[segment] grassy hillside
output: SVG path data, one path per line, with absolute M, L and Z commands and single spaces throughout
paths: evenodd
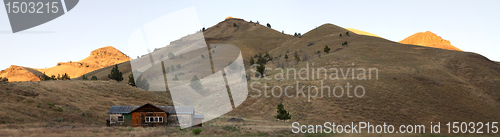
M 64 124 L 81 125 L 89 126 L 94 125 L 104 125 L 106 119 L 110 116 L 106 113 L 112 105 L 141 105 L 147 102 L 153 103 L 159 105 L 167 105 L 172 104 L 170 97 L 164 92 L 145 92 L 135 87 L 130 86 L 123 82 L 119 83 L 114 81 L 89 81 L 68 80 L 64 81 L 49 81 L 27 82 L 0 83 L 0 98 L 2 98 L 0 105 L 1 110 L 0 115 L 0 124 L 24 124 L 24 126 L 52 126 Z
M 427 125 L 431 122 L 470 121 L 480 122 L 497 121 L 500 116 L 500 65 L 476 53 L 455 51 L 412 45 L 406 45 L 376 37 L 361 35 L 332 24 L 325 24 L 297 37 L 286 35 L 267 27 L 239 19 L 228 19 L 208 29 L 203 33 L 208 44 L 231 44 L 237 46 L 242 52 L 245 62 L 247 73 L 250 58 L 259 53 L 264 54 L 268 51 L 273 60 L 267 63 L 268 76 L 274 76 L 280 72 L 274 70 L 279 67 L 300 69 L 306 67 L 308 62 L 311 69 L 321 67 L 342 69 L 355 68 L 358 75 L 358 68 L 376 68 L 378 72 L 378 79 L 373 75 L 372 79 L 358 81 L 357 76 L 347 75 L 345 80 L 339 72 L 340 79 L 336 80 L 327 79 L 332 75 L 333 71 L 328 71 L 326 78 L 322 74 L 314 79 L 300 80 L 291 79 L 285 80 L 250 80 L 248 86 L 253 82 L 261 83 L 255 86 L 263 92 L 260 97 L 248 97 L 241 106 L 230 112 L 225 116 L 239 116 L 250 119 L 269 121 L 276 121 L 273 117 L 276 113 L 276 105 L 282 102 L 293 117 L 290 121 L 297 121 L 303 124 L 321 124 L 325 122 L 347 123 L 354 122 L 368 122 L 381 123 L 385 122 L 396 125 L 421 124 Z M 348 83 L 353 86 L 363 86 L 366 91 L 364 96 L 360 98 L 350 98 L 345 95 L 339 98 L 325 95 L 310 98 L 304 97 L 273 97 L 271 92 L 264 93 L 263 85 L 286 87 L 298 85 L 305 86 L 305 92 L 307 96 L 307 86 L 321 86 L 321 83 L 333 87 L 337 85 L 345 87 Z M 123 95 L 113 92 L 126 92 L 118 89 L 133 90 L 126 88 L 125 81 L 121 83 L 111 82 L 95 82 L 102 87 L 109 84 L 117 87 L 106 87 L 104 96 L 109 92 L 111 97 L 102 97 L 107 103 L 83 105 L 87 107 L 98 106 L 101 109 L 87 109 L 100 117 L 104 117 L 105 107 L 124 99 L 133 99 L 135 94 L 154 95 L 156 92 L 135 92 Z M 179 64 L 192 67 L 198 65 L 193 58 L 199 58 L 199 54 L 206 52 L 201 50 L 188 54 L 184 54 L 186 58 L 177 58 L 169 61 L 171 65 Z M 107 75 L 111 70 L 111 66 L 86 74 L 88 78 L 94 75 L 103 80 L 108 80 Z M 87 88 L 90 81 L 78 82 L 69 81 L 56 88 L 61 88 L 67 85 L 77 85 L 67 89 Z M 129 61 L 118 65 L 120 69 L 124 74 L 125 80 L 131 69 Z M 166 49 L 158 49 L 152 54 L 156 57 L 166 52 L 159 52 Z M 142 73 L 159 77 L 158 71 L 153 71 Z M 26 82 L 24 86 L 37 87 L 36 83 Z M 258 95 L 257 91 L 249 88 L 249 95 Z M 189 75 L 180 76 L 180 81 L 189 79 Z M 332 50 L 328 53 L 324 52 L 325 44 Z M 295 88 L 285 92 L 297 95 Z M 144 103 L 140 96 L 138 101 L 130 104 L 139 104 Z M 17 105 L 30 98 L 25 96 L 22 101 L 17 101 Z M 169 48 L 180 48 L 175 42 Z M 83 97 L 92 98 L 98 95 L 89 94 Z M 177 73 L 189 74 L 187 70 L 181 70 Z M 295 62 L 295 54 L 300 58 L 300 62 Z M 316 94 L 318 90 L 312 89 L 311 94 Z M 81 112 L 75 111 L 72 115 L 77 115 Z M 284 59 L 284 55 L 288 55 L 289 59 Z M 107 98 L 115 98 L 119 98 L 112 101 Z M 224 53 L 216 50 L 215 54 Z M 101 93 L 97 90 L 90 93 Z M 17 113 L 22 113 L 17 110 L 11 110 Z M 76 91 L 82 95 L 84 91 Z M 298 75 L 306 76 L 305 72 Z

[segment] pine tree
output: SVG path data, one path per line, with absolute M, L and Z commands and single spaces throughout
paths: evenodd
M 150 86 L 146 79 L 141 77 L 142 76 L 139 76 L 137 81 L 136 86 L 137 87 L 144 90 L 148 91 L 149 90 L 149 86 Z
M 330 50 L 330 48 L 326 45 L 325 44 L 324 52 L 326 52 L 328 54 Z
M 171 80 L 176 81 L 178 81 L 179 80 L 177 76 L 177 74 L 175 74 L 175 77 Z
M 287 62 L 288 57 L 289 58 L 287 54 L 285 54 L 285 57 L 284 57 Z
M 274 117 L 280 120 L 283 120 L 284 122 L 289 119 L 291 119 L 291 115 L 285 110 L 283 105 L 281 102 L 279 105 L 278 103 L 277 109 L 277 113 L 279 113 L 275 116 Z
M 64 75 L 63 74 L 60 80 L 70 80 L 70 78 L 67 74 L 66 72 Z
M 175 71 L 175 68 L 172 64 L 171 67 L 170 67 L 172 72 Z
M 267 27 L 271 28 L 271 26 L 268 22 L 267 25 Z
M 250 62 L 249 61 L 250 65 L 253 65 L 255 62 L 253 57 L 251 57 Z
M 203 26 L 202 31 L 205 31 L 205 27 L 204 28 Z
M 119 71 L 118 66 L 119 65 L 115 65 L 111 71 L 111 72 L 112 73 L 108 74 L 108 78 L 113 79 L 111 80 L 116 80 L 118 82 L 122 81 L 124 79 L 122 74 L 123 73 Z
M 82 76 L 82 80 L 88 80 L 87 76 L 83 75 Z
M 256 68 L 258 73 L 260 73 L 260 75 L 258 75 L 256 74 L 257 77 L 263 77 L 264 76 L 266 71 L 265 72 L 266 68 L 265 65 L 261 62 L 257 64 L 259 64 L 260 65 L 256 67 L 258 68 Z
M 194 90 L 199 91 L 203 89 L 203 85 L 202 85 L 200 80 L 195 74 L 193 78 L 192 77 L 190 84 L 188 85 L 194 89 Z
M 129 76 L 129 80 L 128 84 L 132 86 L 136 86 L 133 74 L 132 72 Z
M 233 23 L 233 27 L 237 27 L 237 24 L 235 23 Z

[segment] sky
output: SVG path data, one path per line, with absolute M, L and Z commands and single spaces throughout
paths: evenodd
M 346 28 L 353 28 L 369 32 L 393 41 L 399 41 L 417 32 L 431 31 L 445 39 L 451 41 L 452 45 L 465 51 L 478 53 L 494 61 L 500 61 L 500 48 L 497 43 L 499 37 L 500 1 L 486 0 L 465 1 L 455 0 L 448 0 L 434 1 L 430 0 L 406 1 L 397 0 L 377 1 L 368 0 L 364 1 L 337 0 L 319 1 L 294 1 L 290 0 L 266 1 L 236 1 L 232 0 L 210 1 L 197 0 L 169 1 L 156 1 L 90 0 L 85 0 L 79 2 L 72 10 L 51 21 L 33 28 L 17 33 L 12 33 L 6 10 L 0 8 L 0 70 L 5 69 L 12 65 L 16 65 L 37 68 L 46 68 L 55 66 L 59 62 L 78 61 L 90 55 L 91 51 L 101 47 L 112 46 L 126 54 L 133 53 L 128 46 L 128 40 L 131 35 L 142 26 L 155 19 L 186 9 L 195 9 L 197 15 L 184 18 L 198 18 L 199 26 L 207 28 L 215 25 L 230 16 L 250 21 L 258 21 L 262 24 L 270 23 L 274 29 L 290 34 L 297 32 L 303 34 L 312 29 L 326 23 L 331 23 Z M 183 37 L 185 33 L 175 33 L 164 40 L 171 41 Z M 176 27 L 184 32 L 190 32 L 194 33 L 202 28 L 194 27 L 184 28 Z M 182 17 L 178 20 L 172 18 L 172 22 L 182 23 Z

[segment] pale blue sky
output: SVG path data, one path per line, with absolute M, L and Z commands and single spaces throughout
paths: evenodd
M 0 8 L 0 59 L 0 70 L 5 69 L 11 65 L 17 65 L 37 68 L 54 67 L 58 62 L 77 61 L 87 57 L 92 50 L 106 46 L 113 46 L 125 53 L 129 53 L 127 42 L 128 38 L 136 29 L 150 21 L 173 12 L 195 6 L 201 26 L 209 28 L 229 16 L 255 21 L 259 20 L 260 24 L 270 23 L 274 29 L 291 34 L 295 32 L 304 33 L 325 23 L 331 23 L 346 28 L 354 28 L 372 33 L 393 41 L 399 41 L 417 32 L 431 31 L 452 42 L 451 44 L 465 51 L 479 53 L 492 60 L 500 61 L 498 42 L 500 29 L 498 25 L 500 20 L 500 1 L 487 0 L 465 1 L 452 0 L 444 1 L 403 1 L 399 0 L 389 1 L 352 1 L 348 0 L 332 1 L 247 1 L 241 2 L 233 0 L 221 1 L 162 1 L 82 0 L 74 9 L 62 16 L 47 23 L 19 33 L 12 34 L 6 10 Z M 180 34 L 176 38 L 166 38 L 166 41 L 176 39 L 187 34 Z

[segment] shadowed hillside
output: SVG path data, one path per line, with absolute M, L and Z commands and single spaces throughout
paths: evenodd
M 320 97 L 312 98 L 310 103 L 305 97 L 286 98 L 267 98 L 262 96 L 258 98 L 249 97 L 241 106 L 227 114 L 257 119 L 273 120 L 276 104 L 283 102 L 292 115 L 292 121 L 319 124 L 325 121 L 344 122 L 354 121 L 387 122 L 394 124 L 427 124 L 432 121 L 495 121 L 499 116 L 500 100 L 500 65 L 480 55 L 474 53 L 453 51 L 441 49 L 402 44 L 381 38 L 361 35 L 332 24 L 325 24 L 306 33 L 299 37 L 290 36 L 258 24 L 250 23 L 240 19 L 228 19 L 206 30 L 204 34 L 208 44 L 232 44 L 238 46 L 244 54 L 245 65 L 248 65 L 248 60 L 256 54 L 265 54 L 268 48 L 273 60 L 268 62 L 266 67 L 272 69 L 277 68 L 281 63 L 285 68 L 297 68 L 306 67 L 307 62 L 315 67 L 336 68 L 377 68 L 379 72 L 379 80 L 351 80 L 326 80 L 322 77 L 306 80 L 298 80 L 303 86 L 320 86 L 321 79 L 325 85 L 341 85 L 345 86 L 348 82 L 352 85 L 363 85 L 366 89 L 366 95 L 361 98 L 350 98 Z M 267 83 L 271 86 L 280 86 L 295 85 L 297 80 L 268 80 L 260 79 L 259 83 Z M 98 69 L 92 74 L 103 73 L 99 77 L 103 77 L 109 73 L 109 68 L 100 73 Z M 297 64 L 294 59 L 295 52 L 301 58 Z M 273 76 L 279 72 L 269 70 L 267 75 Z M 331 50 L 328 54 L 323 51 L 326 44 Z M 254 95 L 258 93 L 249 88 L 249 95 Z M 287 53 L 289 57 L 288 62 L 283 58 Z M 263 91 L 262 84 L 258 88 Z M 287 92 L 295 94 L 295 90 Z M 232 23 L 238 24 L 235 28 Z M 318 92 L 313 89 L 312 93 Z M 343 34 L 341 38 L 338 34 Z
M 172 104 L 169 96 L 163 92 L 145 92 L 135 87 L 129 86 L 124 82 L 118 83 L 114 81 L 88 81 L 66 80 L 64 81 L 48 81 L 28 82 L 0 83 L 0 108 L 2 108 L 0 115 L 0 123 L 5 124 L 10 123 L 14 124 L 31 123 L 26 126 L 58 126 L 63 124 L 82 125 L 88 126 L 95 125 L 105 125 L 105 120 L 109 117 L 107 113 L 111 105 L 140 105 L 148 102 L 160 105 L 167 105 Z

